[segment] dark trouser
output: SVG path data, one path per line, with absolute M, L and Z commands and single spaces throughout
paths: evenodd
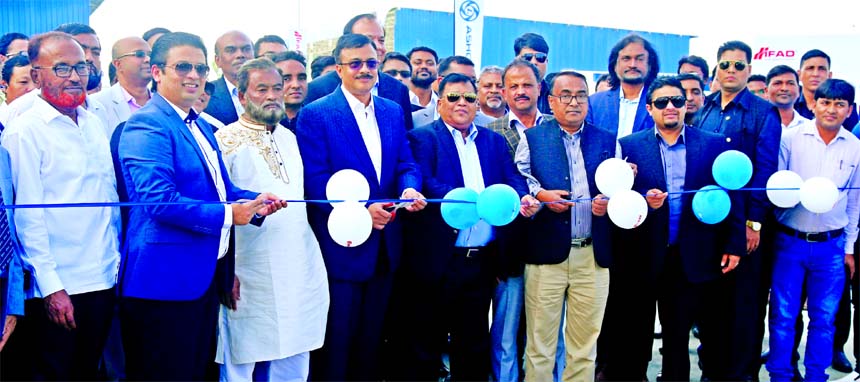
M 70 299 L 74 308 L 74 316 L 76 328 L 70 331 L 55 324 L 48 317 L 43 298 L 28 299 L 25 303 L 25 316 L 20 319 L 13 338 L 17 337 L 14 345 L 4 350 L 3 369 L 10 368 L 11 376 L 4 372 L 4 380 L 18 379 L 31 380 L 96 380 L 98 371 L 99 362 L 108 332 L 116 300 L 115 288 L 105 290 L 71 295 Z M 12 353 L 10 358 L 5 358 L 7 350 Z
M 164 301 L 125 297 L 120 302 L 120 311 L 121 329 L 126 358 L 126 374 L 129 380 L 168 381 L 197 381 L 213 377 L 206 374 L 214 362 L 216 327 L 218 316 L 218 300 L 216 291 L 213 284 L 200 298 L 190 301 Z
M 492 255 L 481 250 L 476 256 L 468 258 L 463 254 L 454 254 L 441 280 L 431 283 L 408 281 L 409 276 L 400 279 L 406 281 L 401 285 L 410 291 L 408 301 L 402 301 L 404 325 L 400 326 L 399 341 L 404 349 L 401 379 L 417 381 L 438 381 L 441 356 L 445 349 L 449 332 L 451 337 L 450 352 L 451 379 L 455 381 L 486 381 L 490 372 L 490 346 L 488 310 L 494 288 L 494 277 L 491 265 Z
M 381 251 L 376 271 L 370 280 L 363 282 L 346 281 L 329 278 L 330 305 L 324 345 L 321 349 L 311 352 L 310 379 L 316 381 L 339 381 L 354 380 L 367 381 L 380 380 L 380 349 L 385 315 L 391 291 L 393 276 L 387 264 L 385 251 Z

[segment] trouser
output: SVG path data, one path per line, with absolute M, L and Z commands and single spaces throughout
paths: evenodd
M 492 303 L 493 309 L 493 318 L 491 328 L 491 368 L 493 380 L 499 382 L 518 382 L 520 378 L 520 368 L 519 361 L 521 354 L 518 349 L 520 320 L 524 304 L 524 281 L 523 276 L 513 276 L 499 282 L 496 288 Z
M 305 382 L 308 378 L 309 370 L 310 352 L 305 352 L 281 359 L 240 364 L 232 363 L 230 359 L 230 352 L 226 350 L 225 355 L 224 364 L 220 365 L 220 382 L 240 381 Z
M 217 294 L 213 283 L 202 296 L 195 300 L 187 301 L 167 301 L 125 297 L 121 300 L 120 307 L 121 330 L 126 358 L 126 373 L 128 380 L 163 381 L 199 381 L 211 376 L 207 373 L 213 368 L 214 362 L 216 333 L 219 304 Z
M 104 347 L 116 301 L 115 288 L 105 290 L 76 294 L 70 296 L 74 311 L 75 329 L 68 330 L 59 326 L 49 319 L 42 297 L 30 299 L 25 302 L 25 315 L 19 322 L 15 334 L 21 342 L 9 350 L 16 352 L 23 356 L 17 360 L 24 363 L 12 366 L 4 362 L 3 368 L 9 366 L 20 371 L 19 376 L 27 380 L 95 380 L 98 375 L 99 360 Z
M 810 319 L 804 361 L 806 381 L 826 381 L 828 376 L 825 372 L 832 359 L 834 323 L 845 280 L 843 240 L 835 239 L 813 243 L 780 232 L 776 239 L 769 326 L 770 330 L 770 354 L 767 364 L 767 368 L 773 381 L 789 381 L 794 376 L 791 357 L 795 335 L 795 322 L 801 306 L 801 291 L 805 283 L 808 294 L 807 308 Z
M 584 248 L 572 247 L 568 258 L 558 264 L 547 264 L 541 265 L 527 264 L 525 270 L 525 299 L 527 330 L 526 359 L 525 363 L 526 381 L 552 381 L 559 337 L 558 332 L 561 325 L 565 302 L 567 306 L 563 337 L 566 351 L 566 365 L 563 369 L 562 381 L 594 381 L 596 344 L 604 314 L 609 285 L 609 270 L 599 266 L 594 259 L 593 247 L 589 246 Z

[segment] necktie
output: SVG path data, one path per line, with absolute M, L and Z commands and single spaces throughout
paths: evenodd
M 7 268 L 12 258 L 13 252 L 11 233 L 7 217 L 7 211 L 0 207 L 0 274 L 5 274 Z M 2 190 L 0 190 L 0 206 L 5 206 L 2 197 Z

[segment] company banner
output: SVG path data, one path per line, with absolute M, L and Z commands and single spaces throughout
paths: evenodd
M 471 59 L 474 63 L 477 71 L 481 68 L 481 64 L 483 21 L 484 17 L 483 10 L 483 0 L 455 0 L 454 17 L 455 38 L 454 39 L 454 54 L 464 56 Z

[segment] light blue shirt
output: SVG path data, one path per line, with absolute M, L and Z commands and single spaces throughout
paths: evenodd
M 776 209 L 776 217 L 781 224 L 802 232 L 824 232 L 844 228 L 845 242 L 844 246 L 846 254 L 854 254 L 854 244 L 858 236 L 858 221 L 860 212 L 860 176 L 857 171 L 860 166 L 860 140 L 843 128 L 839 128 L 837 136 L 827 144 L 823 140 L 814 121 L 810 121 L 792 130 L 782 134 L 779 157 L 779 170 L 791 170 L 800 175 L 804 180 L 820 176 L 830 178 L 840 190 L 839 198 L 834 208 L 829 212 L 818 214 L 809 211 L 800 204 L 790 209 Z M 855 188 L 850 190 L 842 188 Z
M 475 142 L 475 140 L 479 132 L 473 123 L 470 127 L 468 135 L 464 138 L 461 132 L 446 123 L 446 125 L 454 141 L 457 151 L 465 187 L 480 193 L 485 187 L 480 160 Z M 492 227 L 483 220 L 478 220 L 480 221 L 470 228 L 460 230 L 455 245 L 457 247 L 479 247 L 487 245 L 492 240 L 494 235 Z
M 669 245 L 677 244 L 678 232 L 682 209 L 682 194 L 679 193 L 684 191 L 686 168 L 686 164 L 685 127 L 681 127 L 681 132 L 675 144 L 669 145 L 659 132 L 655 126 L 655 134 L 657 135 L 663 164 L 664 176 L 666 180 L 666 191 L 669 192 L 668 198 L 669 214 Z

